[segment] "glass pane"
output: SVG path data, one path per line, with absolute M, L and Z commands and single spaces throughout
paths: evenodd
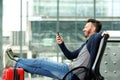
M 30 16 L 38 16 L 45 17 L 56 16 L 57 10 L 57 0 L 50 0 L 52 1 L 48 0 L 37 0 L 39 1 L 34 1 L 36 2 L 32 1 L 34 2 L 30 1 L 30 7 L 34 7 L 30 9 L 29 7 L 29 10 L 31 11 L 28 11 L 32 13 L 31 14 Z
M 120 16 L 120 5 L 119 7 L 120 1 L 116 0 L 105 0 L 99 1 L 101 0 L 97 1 L 96 2 L 96 16 L 99 17 L 114 17 L 112 16 L 116 17 Z
M 80 17 L 84 17 L 82 18 L 87 17 L 93 17 L 94 15 L 94 1 L 92 0 L 78 0 L 76 3 L 77 16 Z
M 50 53 L 49 58 L 51 54 L 52 57 L 52 55 L 56 55 L 56 43 L 53 42 L 55 42 L 56 30 L 56 23 L 51 21 L 52 22 L 46 22 L 48 21 L 43 22 L 45 21 L 41 22 L 37 21 L 36 22 L 32 22 L 31 26 L 32 32 L 32 40 L 30 44 L 32 44 L 30 46 L 33 53 L 35 53 L 40 56 L 42 55 L 43 56 L 48 55 L 48 53 Z
M 59 4 L 60 8 L 60 16 L 62 16 L 66 17 L 64 16 L 69 17 L 74 17 L 75 19 L 75 15 L 77 17 L 93 17 L 94 9 L 93 1 L 90 1 L 86 0 L 88 1 L 80 0 L 69 0 L 71 1 L 65 0 L 60 0 L 60 6 Z M 90 8 L 91 11 L 89 11 Z

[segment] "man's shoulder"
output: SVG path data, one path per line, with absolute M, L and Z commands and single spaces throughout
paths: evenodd
M 91 35 L 89 39 L 91 38 L 92 39 L 99 37 L 101 37 L 101 35 L 103 31 L 99 31 L 101 32 L 93 33 L 95 34 Z

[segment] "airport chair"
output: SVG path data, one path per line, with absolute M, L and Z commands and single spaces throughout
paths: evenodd
M 96 56 L 94 62 L 89 63 L 92 65 L 88 68 L 83 66 L 81 66 L 77 67 L 69 71 L 63 78 L 63 80 L 66 80 L 66 77 L 71 73 L 76 70 L 77 70 L 78 73 L 76 73 L 80 76 L 81 74 L 81 77 L 84 73 L 85 74 L 84 79 L 85 80 L 104 80 L 104 77 L 101 75 L 100 70 L 100 66 L 102 58 L 103 55 L 106 47 L 107 41 L 109 37 L 108 33 L 107 35 L 106 33 L 101 40 L 100 43 L 98 51 Z M 77 75 L 74 74 L 71 80 L 82 80 L 78 78 Z

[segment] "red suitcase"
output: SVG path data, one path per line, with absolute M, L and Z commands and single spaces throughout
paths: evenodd
M 7 68 L 3 70 L 2 75 L 2 80 L 24 80 L 24 70 L 21 68 L 15 68 L 9 67 L 11 68 Z

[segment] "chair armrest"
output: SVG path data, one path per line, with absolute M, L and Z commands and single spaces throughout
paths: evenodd
M 65 75 L 62 80 L 65 80 L 68 75 L 74 71 L 80 69 L 81 69 L 81 71 L 80 73 L 87 72 L 88 70 L 88 68 L 84 66 L 81 66 L 74 68 L 65 74 Z M 79 71 L 80 71 L 80 70 L 79 70 Z

